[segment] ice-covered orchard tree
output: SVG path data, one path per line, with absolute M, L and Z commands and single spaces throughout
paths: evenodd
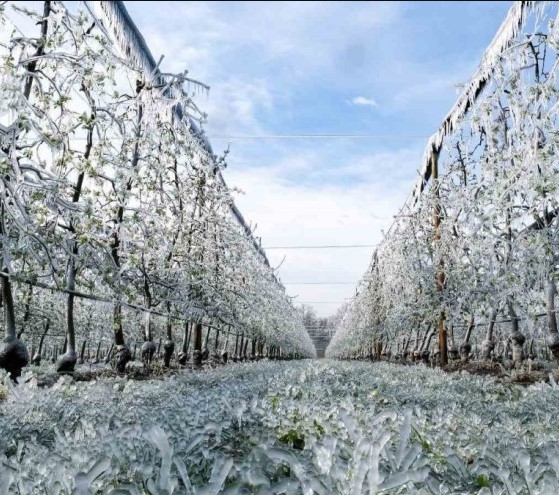
M 193 318 L 211 317 L 229 294 L 235 294 L 234 305 L 246 294 L 231 284 L 227 272 L 231 270 L 241 272 L 245 282 L 263 269 L 263 261 L 243 229 L 235 244 L 230 233 L 236 229 L 230 210 L 230 199 L 216 172 L 219 162 L 193 139 L 187 122 L 177 122 L 171 108 L 165 105 L 165 92 L 151 95 L 161 99 L 159 106 L 145 122 L 143 130 L 144 137 L 138 140 L 136 174 L 129 192 L 130 206 L 132 220 L 139 222 L 138 228 L 130 228 L 127 237 L 129 254 L 137 250 L 134 256 L 128 256 L 126 268 L 132 277 L 135 270 L 152 293 L 156 278 L 161 295 L 159 300 L 177 306 L 178 313 Z M 251 262 L 247 265 L 241 251 L 249 252 Z M 259 307 L 250 300 L 251 311 L 258 311 Z M 170 298 L 165 292 L 174 292 L 174 298 Z M 147 105 L 143 105 L 142 112 L 146 112 Z M 176 99 L 167 102 L 175 103 Z
M 544 298 L 548 314 L 548 342 L 553 347 L 557 337 L 555 317 L 556 227 L 557 174 L 555 157 L 556 115 L 556 22 L 557 6 L 550 4 L 515 4 L 485 55 L 481 65 L 428 147 L 422 171 L 422 183 L 410 208 L 425 215 L 417 218 L 421 229 L 427 234 L 434 214 L 439 216 L 439 231 L 418 241 L 427 252 L 431 246 L 435 271 L 442 269 L 444 284 L 437 300 L 448 328 L 462 326 L 464 345 L 471 334 L 474 318 L 485 318 L 488 325 L 482 348 L 484 357 L 490 356 L 493 345 L 493 325 L 500 309 L 510 321 L 510 328 L 502 340 L 513 342 L 513 360 L 521 362 L 525 337 L 520 328 L 520 320 L 541 311 Z M 395 236 L 389 234 L 383 242 L 389 251 L 398 252 Z M 439 176 L 434 178 L 431 162 L 437 157 Z M 398 270 L 392 270 L 396 277 L 402 276 Z
M 434 288 L 433 252 L 431 242 L 425 241 L 432 238 L 432 227 L 427 225 L 426 229 L 422 229 L 422 224 L 416 220 L 421 217 L 421 210 L 402 214 L 376 251 L 368 269 L 358 288 L 357 293 L 340 324 L 348 350 L 354 347 L 365 355 L 391 352 L 403 354 L 422 351 L 422 343 L 434 326 L 432 315 L 437 307 Z M 328 352 L 336 353 L 337 343 L 342 336 L 336 333 Z
M 525 338 L 519 329 L 519 317 L 541 311 L 541 304 L 535 304 L 534 289 L 542 285 L 541 272 L 553 273 L 553 223 L 556 205 L 557 174 L 554 153 L 556 90 L 555 78 L 551 76 L 556 55 L 545 43 L 545 35 L 527 35 L 527 41 L 511 48 L 494 68 L 492 79 L 468 118 L 461 122 L 458 135 L 446 138 L 453 153 L 449 153 L 446 178 L 448 195 L 447 201 L 453 211 L 446 225 L 447 232 L 456 227 L 463 232 L 465 259 L 456 252 L 454 258 L 456 267 L 476 267 L 477 273 L 469 282 L 476 281 L 477 307 L 494 321 L 500 304 L 511 319 L 511 337 L 516 362 L 522 360 L 522 345 Z M 493 346 L 490 322 L 484 344 L 486 358 Z M 464 286 L 463 294 L 468 284 L 459 277 L 453 277 Z M 546 262 L 541 256 L 545 250 L 549 258 Z M 485 307 L 492 307 L 489 315 Z M 472 264 L 473 252 L 477 258 Z M 453 172 L 457 180 L 451 181 Z M 461 175 L 464 183 L 459 187 Z M 527 250 L 527 242 L 533 247 Z
M 96 195 L 91 186 L 96 159 L 104 154 L 103 148 L 109 138 L 107 128 L 115 125 L 107 102 L 114 98 L 114 77 L 115 61 L 103 37 L 92 31 L 94 24 L 83 14 L 71 15 L 61 3 L 45 2 L 43 12 L 20 10 L 10 4 L 5 5 L 6 9 L 14 9 L 30 20 L 39 19 L 40 37 L 23 36 L 12 26 L 5 10 L 2 23 L 9 38 L 3 46 L 5 56 L 2 65 L 2 83 L 9 96 L 3 100 L 2 117 L 10 122 L 7 135 L 13 140 L 4 151 L 17 166 L 5 175 L 7 186 L 2 207 L 12 221 L 5 229 L 18 228 L 21 239 L 18 246 L 8 242 L 4 243 L 6 254 L 11 249 L 12 263 L 19 261 L 16 272 L 54 287 L 63 286 L 67 293 L 66 306 L 67 348 L 59 363 L 59 369 L 72 370 L 76 360 L 74 320 L 74 295 L 80 270 L 92 265 L 92 254 L 99 250 L 99 243 L 94 242 L 97 233 L 103 235 L 103 227 L 99 212 L 103 205 L 95 201 Z M 11 289 L 4 292 L 9 301 L 5 306 L 9 322 L 15 319 L 9 315 Z M 11 211 L 23 216 L 18 221 Z M 19 188 L 11 193 L 12 184 Z
M 230 290 L 224 294 L 223 307 L 229 315 L 226 320 L 236 322 L 235 326 L 242 329 L 246 338 L 277 348 L 281 348 L 283 354 L 302 357 L 310 357 L 314 355 L 314 348 L 304 327 L 302 315 L 294 308 L 282 285 L 278 282 L 271 267 L 263 262 L 261 253 L 257 251 L 238 226 L 232 223 L 229 231 L 230 241 L 227 245 L 225 252 L 230 261 L 229 271 L 225 273 L 226 285 Z
M 222 320 L 242 308 L 243 318 L 234 322 L 256 338 L 264 338 L 268 326 L 281 333 L 285 323 L 295 329 L 297 317 L 273 284 L 277 283 L 244 223 L 240 221 L 220 174 L 220 163 L 193 127 L 188 112 L 192 107 L 184 76 L 147 72 L 133 60 L 118 56 L 99 21 L 82 12 L 69 14 L 62 4 L 46 2 L 47 14 L 26 12 L 21 15 L 47 26 L 42 43 L 9 29 L 3 49 L 6 68 L 2 73 L 2 90 L 8 94 L 2 112 L 7 169 L 3 207 L 7 213 L 4 258 L 10 262 L 10 275 L 65 293 L 66 347 L 58 364 L 61 370 L 71 370 L 76 362 L 76 321 L 87 322 L 87 304 L 74 304 L 78 292 L 90 292 L 94 301 L 104 301 L 95 312 L 95 322 L 106 321 L 106 303 L 114 302 L 113 327 L 117 350 L 117 366 L 122 370 L 130 351 L 124 343 L 124 306 L 139 307 L 145 316 L 153 309 L 145 300 L 146 283 L 159 311 L 167 312 L 167 329 L 171 334 L 171 318 Z M 259 317 L 261 293 L 274 298 L 271 310 Z M 27 296 L 13 305 L 24 317 L 34 305 Z M 282 333 L 283 348 L 289 347 L 290 333 Z M 60 296 L 52 296 L 52 303 L 60 307 Z M 294 336 L 306 346 L 309 342 L 295 332 Z M 102 329 L 94 338 L 107 338 Z M 249 280 L 252 284 L 249 291 L 242 292 Z M 22 292 L 37 297 L 26 286 Z M 49 291 L 41 292 L 41 300 L 48 297 Z M 9 319 L 15 323 L 15 311 Z M 7 16 L 1 20 L 8 27 Z M 11 170 L 14 161 L 19 169 Z
M 115 69 L 122 64 L 111 51 L 106 39 L 94 31 L 95 24 L 84 13 L 70 14 L 61 3 L 51 8 L 49 39 L 53 37 L 37 66 L 41 68 L 41 76 L 46 80 L 38 79 L 44 87 L 51 83 L 52 88 L 43 88 L 45 94 L 53 93 L 63 95 L 62 100 L 54 103 L 61 108 L 53 110 L 47 107 L 43 113 L 57 119 L 59 146 L 53 149 L 57 153 L 52 160 L 64 182 L 59 189 L 58 230 L 61 234 L 59 245 L 65 255 L 63 284 L 66 294 L 66 318 L 67 344 L 65 352 L 58 360 L 57 367 L 58 371 L 72 371 L 77 361 L 75 318 L 75 290 L 89 278 L 88 286 L 92 287 L 91 281 L 97 277 L 95 270 L 102 262 L 98 255 L 103 244 L 106 230 L 102 222 L 102 212 L 105 206 L 99 199 L 97 163 L 110 147 L 114 117 L 111 111 L 119 87 Z
M 3 95 L 0 113 L 3 122 L 2 153 L 4 163 L 2 203 L 3 260 L 3 297 L 5 316 L 6 346 L 1 365 L 16 374 L 20 365 L 26 361 L 24 345 L 15 338 L 15 308 L 14 294 L 9 274 L 16 273 L 51 283 L 59 282 L 60 267 L 64 265 L 64 259 L 70 259 L 65 250 L 66 239 L 72 235 L 72 221 L 69 225 L 62 219 L 63 213 L 76 211 L 72 200 L 75 190 L 72 184 L 72 168 L 82 155 L 71 143 L 69 137 L 83 125 L 83 111 L 68 104 L 71 93 L 82 87 L 80 65 L 87 66 L 81 57 L 83 48 L 66 22 L 69 18 L 63 6 L 45 1 L 40 13 L 3 4 L 0 22 L 5 36 L 2 45 L 1 75 L 0 82 Z M 38 21 L 37 33 L 25 33 L 17 30 L 8 19 L 6 9 L 13 8 L 27 21 Z M 26 304 L 29 309 L 32 292 L 28 292 Z

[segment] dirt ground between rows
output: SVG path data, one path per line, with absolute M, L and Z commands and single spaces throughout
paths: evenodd
M 485 361 L 472 361 L 465 363 L 458 360 L 451 362 L 441 369 L 448 373 L 466 372 L 474 375 L 491 377 L 497 382 L 515 384 L 525 386 L 539 382 L 549 383 L 552 379 L 559 384 L 559 369 L 551 367 L 548 362 L 545 366 L 539 366 L 528 361 L 519 369 L 509 369 L 497 362 Z M 177 376 L 181 374 L 196 371 L 207 371 L 225 365 L 217 361 L 206 362 L 200 367 L 196 367 L 192 364 L 181 366 L 175 364 L 167 369 L 160 364 L 152 365 L 149 370 L 144 368 L 141 363 L 136 361 L 129 367 L 124 375 L 120 375 L 113 369 L 107 365 L 94 365 L 86 364 L 78 366 L 75 372 L 64 374 L 73 378 L 76 382 L 119 377 L 134 380 L 157 380 Z M 32 373 L 22 376 L 18 381 L 28 381 L 35 378 L 39 387 L 51 387 L 59 380 L 62 375 L 54 371 L 35 368 Z M 413 366 L 413 363 L 398 363 L 407 366 Z M 237 363 L 229 363 L 228 366 L 233 366 Z

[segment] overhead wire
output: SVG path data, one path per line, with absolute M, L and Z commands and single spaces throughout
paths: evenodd
M 341 304 L 345 302 L 346 301 L 294 301 L 295 303 L 300 304 Z
M 346 138 L 353 139 L 427 139 L 431 136 L 425 135 L 398 135 L 376 134 L 355 134 L 351 133 L 345 134 L 314 134 L 310 133 L 308 134 L 280 134 L 258 135 L 218 135 L 208 136 L 209 139 L 290 139 L 322 139 L 339 138 L 344 139 Z
M 355 282 L 282 282 L 283 285 L 354 285 L 357 283 Z
M 322 245 L 300 246 L 272 246 L 268 247 L 264 246 L 263 249 L 267 250 L 282 249 L 334 249 L 343 248 L 341 249 L 350 248 L 366 248 L 377 247 L 379 244 L 356 244 L 352 245 Z
M 269 135 L 205 135 L 206 138 L 210 140 L 219 139 L 236 139 L 240 140 L 265 139 L 391 139 L 395 140 L 406 139 L 427 139 L 431 136 L 411 135 L 394 135 L 372 134 L 276 134 L 278 135 L 271 134 Z M 71 140 L 85 140 L 86 136 L 75 136 L 68 138 Z M 118 140 L 122 138 L 115 137 L 114 140 Z

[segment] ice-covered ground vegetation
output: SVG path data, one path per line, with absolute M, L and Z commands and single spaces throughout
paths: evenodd
M 487 378 L 445 373 L 422 366 L 405 367 L 386 363 L 323 361 L 245 363 L 223 367 L 214 371 L 181 374 L 172 379 L 141 382 L 117 378 L 77 384 L 64 375 L 52 389 L 35 389 L 33 378 L 15 387 L 6 379 L 6 399 L 0 406 L 0 494 L 22 493 L 75 494 L 103 493 L 122 494 L 257 493 L 262 494 L 299 493 L 312 494 L 409 493 L 550 494 L 559 492 L 559 431 L 555 423 L 559 400 L 558 386 L 539 384 L 527 388 L 495 383 Z

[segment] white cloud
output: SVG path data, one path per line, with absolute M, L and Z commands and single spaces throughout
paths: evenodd
M 373 99 L 362 96 L 357 96 L 352 99 L 351 102 L 353 105 L 362 106 L 366 106 L 375 107 L 379 104 Z
M 355 157 L 348 157 L 348 164 L 342 164 L 341 170 L 356 172 L 358 179 L 349 185 L 330 179 L 320 183 L 291 180 L 297 164 L 290 168 L 287 160 L 250 169 L 230 167 L 225 172 L 226 183 L 245 191 L 234 200 L 245 217 L 258 225 L 255 235 L 263 238 L 263 246 L 287 246 L 365 244 L 377 244 L 382 238 L 381 230 L 386 230 L 411 189 L 417 153 L 405 150 L 392 153 L 381 153 L 361 158 L 357 164 Z M 366 270 L 374 248 L 349 249 L 267 250 L 272 266 L 278 266 L 284 258 L 278 273 L 283 282 L 352 282 L 356 284 Z M 343 301 L 354 294 L 355 285 L 287 285 L 286 290 L 292 296 L 299 296 L 293 301 L 333 301 L 329 304 L 315 304 L 317 313 L 333 314 Z M 407 174 L 383 178 L 383 170 L 379 168 L 408 170 Z M 311 165 L 322 160 L 318 150 L 315 156 L 305 155 Z M 309 172 L 305 169 L 302 176 L 307 176 Z
M 274 98 L 269 89 L 269 85 L 265 81 L 259 80 L 252 80 L 248 81 L 241 78 L 233 77 L 214 83 L 212 87 L 209 98 L 200 104 L 208 116 L 208 126 L 213 134 L 255 134 L 264 133 L 259 123 L 258 116 L 273 109 L 274 103 Z
M 248 65 L 257 64 L 262 67 L 269 67 L 280 86 L 287 81 L 329 78 L 330 85 L 345 85 L 344 78 L 338 78 L 341 67 L 347 76 L 357 71 L 360 75 L 374 54 L 367 48 L 372 38 L 393 32 L 392 27 L 402 14 L 403 6 L 396 2 L 357 2 L 349 9 L 341 2 L 158 2 L 156 10 L 147 2 L 127 1 L 126 5 L 141 30 L 156 58 L 162 53 L 167 55 L 162 65 L 164 69 L 178 71 L 187 68 L 192 76 L 213 85 L 217 79 L 225 78 L 230 66 L 223 59 L 239 61 L 240 66 L 236 72 L 242 72 Z

